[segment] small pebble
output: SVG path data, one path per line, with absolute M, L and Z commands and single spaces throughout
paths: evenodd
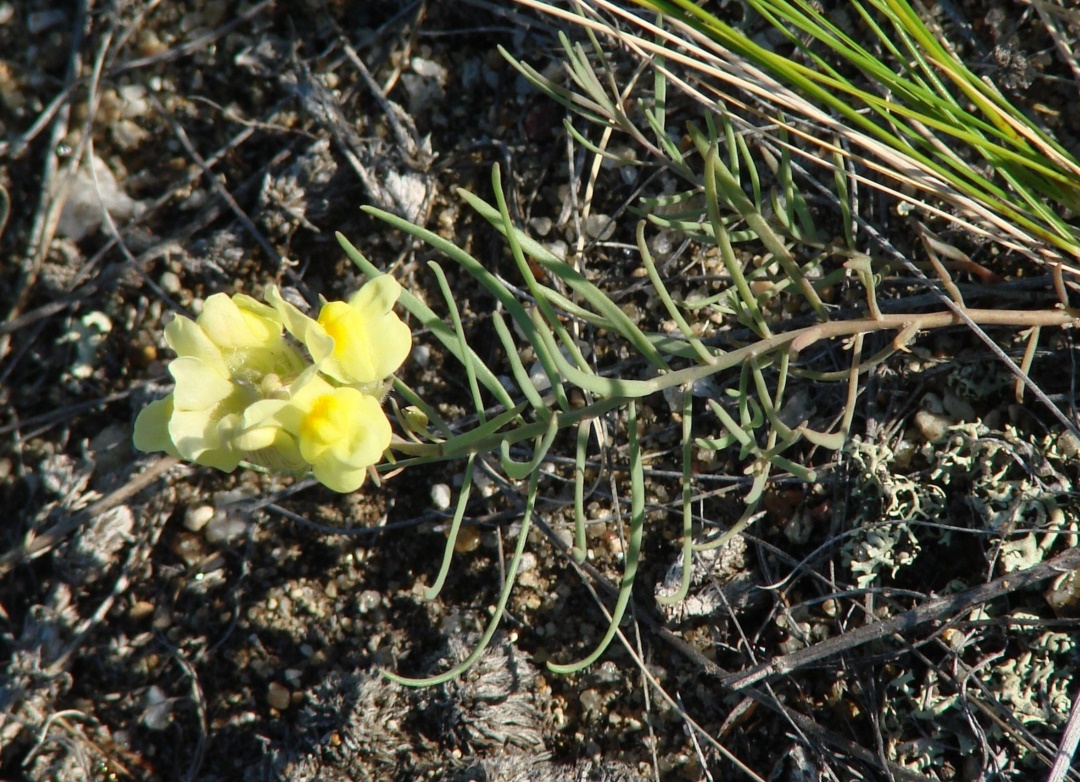
M 602 707 L 603 703 L 601 696 L 595 689 L 588 689 L 580 694 L 580 701 L 583 711 L 586 713 L 598 711 Z
M 902 469 L 908 468 L 917 452 L 917 448 L 913 443 L 906 439 L 902 439 L 893 447 L 894 456 L 893 463 L 898 467 Z
M 546 245 L 547 249 L 560 260 L 566 260 L 569 249 L 568 245 L 563 240 L 556 240 Z
M 928 392 L 923 397 L 920 404 L 922 409 L 933 414 L 940 415 L 945 412 L 945 408 L 943 400 L 937 394 L 932 392 Z
M 482 540 L 482 535 L 479 529 L 475 526 L 468 525 L 461 528 L 457 537 L 454 548 L 455 552 L 460 554 L 469 553 L 476 550 L 479 546 Z
M 479 491 L 482 496 L 486 498 L 492 496 L 498 491 L 498 487 L 492 479 L 485 472 L 477 471 L 473 477 L 473 485 L 474 489 Z
M 519 566 L 519 573 L 525 573 L 536 569 L 538 565 L 538 561 L 536 555 L 530 552 L 525 552 L 521 558 Z
M 152 730 L 164 730 L 170 724 L 170 703 L 163 690 L 155 685 L 153 685 L 146 691 L 144 709 L 141 720 L 146 727 Z
M 952 422 L 949 418 L 926 410 L 921 410 L 915 414 L 915 423 L 920 432 L 927 441 L 933 443 L 940 441 L 946 436 L 948 429 Z
M 551 387 L 551 381 L 540 362 L 536 362 L 529 370 L 529 378 L 534 387 L 538 392 L 542 393 Z
M 184 527 L 189 530 L 195 532 L 202 530 L 213 517 L 215 512 L 213 507 L 209 505 L 199 505 L 201 506 L 189 507 L 185 513 L 184 522 Z
M 1057 448 L 1060 454 L 1067 458 L 1072 458 L 1080 453 L 1080 440 L 1071 431 L 1065 431 L 1059 437 L 1057 441 Z
M 203 559 L 207 553 L 202 540 L 196 535 L 189 532 L 181 532 L 170 542 L 169 549 L 189 567 L 193 567 Z
M 129 84 L 118 88 L 117 93 L 123 104 L 123 116 L 130 119 L 146 115 L 152 110 L 146 99 L 147 88 L 141 84 Z
M 785 654 L 791 654 L 805 647 L 805 644 L 799 639 L 794 636 L 790 636 L 779 644 L 780 650 Z
M 178 275 L 170 271 L 166 271 L 161 274 L 159 281 L 160 286 L 166 293 L 173 294 L 179 293 L 182 289 L 182 283 Z
M 554 531 L 555 536 L 565 547 L 569 548 L 574 545 L 574 534 L 572 530 L 562 526 Z
M 160 40 L 156 33 L 150 30 L 142 30 L 136 39 L 136 50 L 140 57 L 148 57 L 159 56 L 168 49 L 168 46 Z M 156 77 L 160 81 L 160 77 Z M 158 88 L 154 88 L 156 92 Z
M 976 414 L 972 405 L 967 401 L 957 396 L 949 389 L 944 393 L 943 404 L 946 412 L 955 420 L 965 422 L 976 420 Z
M 215 513 L 213 517 L 205 527 L 204 534 L 207 541 L 212 544 L 223 544 L 243 534 L 247 528 L 245 521 L 223 514 Z
M 280 711 L 285 710 L 291 704 L 291 693 L 288 688 L 276 682 L 271 682 L 268 687 L 267 694 L 267 701 L 270 706 Z
M 410 63 L 413 72 L 425 78 L 431 79 L 443 84 L 447 77 L 447 69 L 435 61 L 425 59 L 420 57 L 413 57 Z
M 154 611 L 154 604 L 147 601 L 138 601 L 129 608 L 129 617 L 134 620 L 138 621 L 151 615 Z
M 530 221 L 529 225 L 533 233 L 539 236 L 544 237 L 550 233 L 553 226 L 553 223 L 550 217 L 541 216 L 539 217 L 533 217 Z
M 809 540 L 813 531 L 813 520 L 810 515 L 804 510 L 796 510 L 784 527 L 783 531 L 787 539 L 792 543 L 798 545 L 805 545 Z
M 435 507 L 440 510 L 446 510 L 450 507 L 452 497 L 450 487 L 444 483 L 433 484 L 430 494 L 432 502 Z
M 373 590 L 364 590 L 361 594 L 358 603 L 358 609 L 361 614 L 366 614 L 381 603 L 381 594 Z
M 589 239 L 602 240 L 607 240 L 614 234 L 616 225 L 614 220 L 610 216 L 602 214 L 590 214 L 586 219 L 583 228 L 584 233 Z
M 168 608 L 163 606 L 160 606 L 155 609 L 153 621 L 152 625 L 155 630 L 164 630 L 168 628 L 172 625 L 172 615 Z

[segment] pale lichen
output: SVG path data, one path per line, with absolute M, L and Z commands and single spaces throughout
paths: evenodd
M 913 443 L 906 439 L 875 442 L 855 438 L 847 450 L 858 472 L 855 494 L 861 506 L 842 552 L 845 564 L 860 587 L 867 587 L 911 564 L 917 555 L 928 559 L 969 544 L 983 553 L 988 563 L 986 575 L 1022 571 L 1046 560 L 1063 545 L 1073 546 L 1080 542 L 1080 523 L 1068 499 L 1073 487 L 1072 444 L 1055 435 L 1030 435 L 1008 424 L 996 431 L 977 421 L 950 425 L 936 442 Z M 1051 736 L 1067 721 L 1076 687 L 1077 641 L 1072 635 L 1040 627 L 1044 619 L 1031 611 L 1016 610 L 1005 616 L 991 603 L 958 616 L 970 630 L 949 630 L 940 636 L 957 655 L 953 664 L 923 669 L 898 668 L 888 684 L 879 719 L 889 760 L 919 773 L 934 771 L 953 755 L 978 758 L 984 773 L 1003 779 L 1027 779 L 1037 758 L 1029 743 L 1016 741 L 1016 732 L 1000 727 L 1013 718 L 1036 737 Z M 1009 627 L 1007 646 L 980 651 L 981 665 L 965 668 L 963 651 L 979 648 L 984 627 Z M 1002 716 L 994 721 L 980 716 L 987 708 Z M 965 589 L 972 584 L 955 581 L 946 590 Z

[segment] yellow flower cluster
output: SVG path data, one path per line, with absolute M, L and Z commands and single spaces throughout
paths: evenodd
M 411 331 L 392 310 L 401 287 L 390 275 L 369 281 L 346 302 L 325 302 L 314 320 L 283 299 L 275 286 L 267 286 L 264 304 L 244 294 L 210 296 L 196 321 L 179 316 L 165 327 L 165 339 L 178 356 L 168 366 L 176 384 L 173 392 L 143 409 L 135 422 L 134 443 L 142 451 L 162 451 L 195 463 L 230 472 L 243 460 L 278 471 L 305 472 L 310 469 L 320 482 L 339 493 L 359 489 L 369 467 L 379 461 L 391 442 L 391 428 L 380 402 L 388 377 L 401 366 L 411 349 Z

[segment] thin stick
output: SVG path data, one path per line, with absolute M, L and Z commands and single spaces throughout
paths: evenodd
M 1053 765 L 1047 778 L 1047 782 L 1062 782 L 1068 773 L 1080 741 L 1080 690 L 1074 697 L 1072 708 L 1058 749 L 1055 755 Z
M 1007 594 L 1014 592 L 1065 572 L 1080 568 L 1080 548 L 1070 548 L 1052 559 L 1027 569 L 1006 575 L 963 592 L 932 599 L 887 621 L 863 626 L 839 636 L 802 649 L 723 678 L 724 685 L 736 690 L 744 689 L 759 682 L 789 673 L 864 644 L 898 633 L 908 633 L 921 625 L 944 616 L 954 616 Z
M 78 527 L 128 499 L 153 483 L 171 468 L 178 464 L 180 460 L 165 455 L 140 474 L 133 477 L 124 485 L 82 511 L 64 518 L 39 535 L 28 534 L 22 543 L 0 556 L 0 578 L 6 576 L 14 566 L 42 556 L 49 551 L 69 534 Z

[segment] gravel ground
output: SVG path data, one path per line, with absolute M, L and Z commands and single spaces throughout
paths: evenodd
M 173 312 L 193 314 L 213 292 L 260 294 L 272 282 L 307 300 L 345 297 L 362 282 L 333 237 L 338 230 L 416 293 L 439 299 L 426 263 L 435 254 L 357 210 L 372 203 L 433 229 L 494 267 L 507 261 L 502 242 L 455 197 L 457 186 L 490 197 L 490 166 L 502 165 L 516 221 L 553 247 L 587 241 L 596 278 L 628 314 L 653 329 L 662 315 L 627 247 L 634 219 L 609 228 L 640 184 L 617 166 L 599 171 L 592 217 L 581 222 L 568 205 L 588 166 L 562 129 L 564 110 L 527 83 L 498 53 L 497 46 L 554 75 L 560 60 L 552 22 L 500 4 L 358 2 L 0 2 L 0 300 L 8 313 L 0 333 L 0 498 L 8 513 L 0 538 L 0 778 L 36 780 L 599 780 L 752 778 L 782 779 L 934 779 L 1043 778 L 1076 692 L 1076 585 L 1047 569 L 1021 586 L 998 583 L 1000 557 L 1016 556 L 1017 569 L 1070 565 L 1077 538 L 1075 443 L 1044 417 L 1010 401 L 1011 387 L 970 334 L 938 334 L 876 375 L 857 446 L 815 487 L 780 481 L 770 488 L 761 525 L 697 565 L 691 598 L 664 612 L 652 601 L 677 553 L 679 483 L 679 426 L 661 395 L 644 400 L 639 416 L 649 451 L 649 520 L 633 622 L 624 627 L 652 677 L 679 705 L 664 702 L 628 651 L 615 643 L 598 664 L 574 677 L 549 674 L 544 662 L 583 657 L 607 626 L 586 584 L 618 582 L 622 551 L 611 485 L 589 499 L 590 579 L 556 545 L 570 520 L 572 439 L 556 448 L 541 516 L 554 535 L 535 531 L 501 633 L 479 663 L 460 680 L 426 689 L 407 689 L 380 676 L 382 667 L 412 676 L 435 674 L 471 650 L 487 622 L 520 521 L 521 489 L 483 475 L 446 589 L 434 602 L 422 598 L 441 561 L 448 507 L 463 465 L 423 466 L 348 496 L 302 481 L 244 470 L 228 475 L 133 450 L 133 417 L 170 387 L 162 328 Z M 1073 148 L 1080 117 L 1038 18 L 1026 14 L 994 67 L 1035 104 Z M 467 418 L 469 393 L 459 369 L 419 330 L 402 375 L 447 417 Z M 996 584 L 986 598 L 937 609 L 921 633 L 851 640 L 863 605 L 902 632 L 904 612 L 925 598 Z M 719 522 L 738 518 L 741 466 L 724 461 L 700 465 L 704 515 Z M 790 674 L 736 687 L 725 675 L 833 638 L 837 645 Z M 496 362 L 486 297 L 446 263 L 465 324 Z M 1057 399 L 1066 399 L 1074 352 L 1067 334 L 1042 349 L 1036 372 Z M 967 525 L 979 514 L 1033 533 L 979 543 L 923 529 L 932 521 Z M 1000 7 L 967 5 L 977 41 L 1001 48 Z M 888 536 L 845 548 L 844 535 L 869 519 L 903 519 Z M 1002 298 L 1033 303 L 1048 291 L 1011 279 Z M 942 423 L 973 427 L 944 441 L 931 430 Z M 600 362 L 622 359 L 600 338 L 591 345 Z M 865 554 L 873 545 L 889 549 L 888 567 Z M 902 426 L 912 452 L 890 451 Z M 880 593 L 844 592 L 873 582 Z

